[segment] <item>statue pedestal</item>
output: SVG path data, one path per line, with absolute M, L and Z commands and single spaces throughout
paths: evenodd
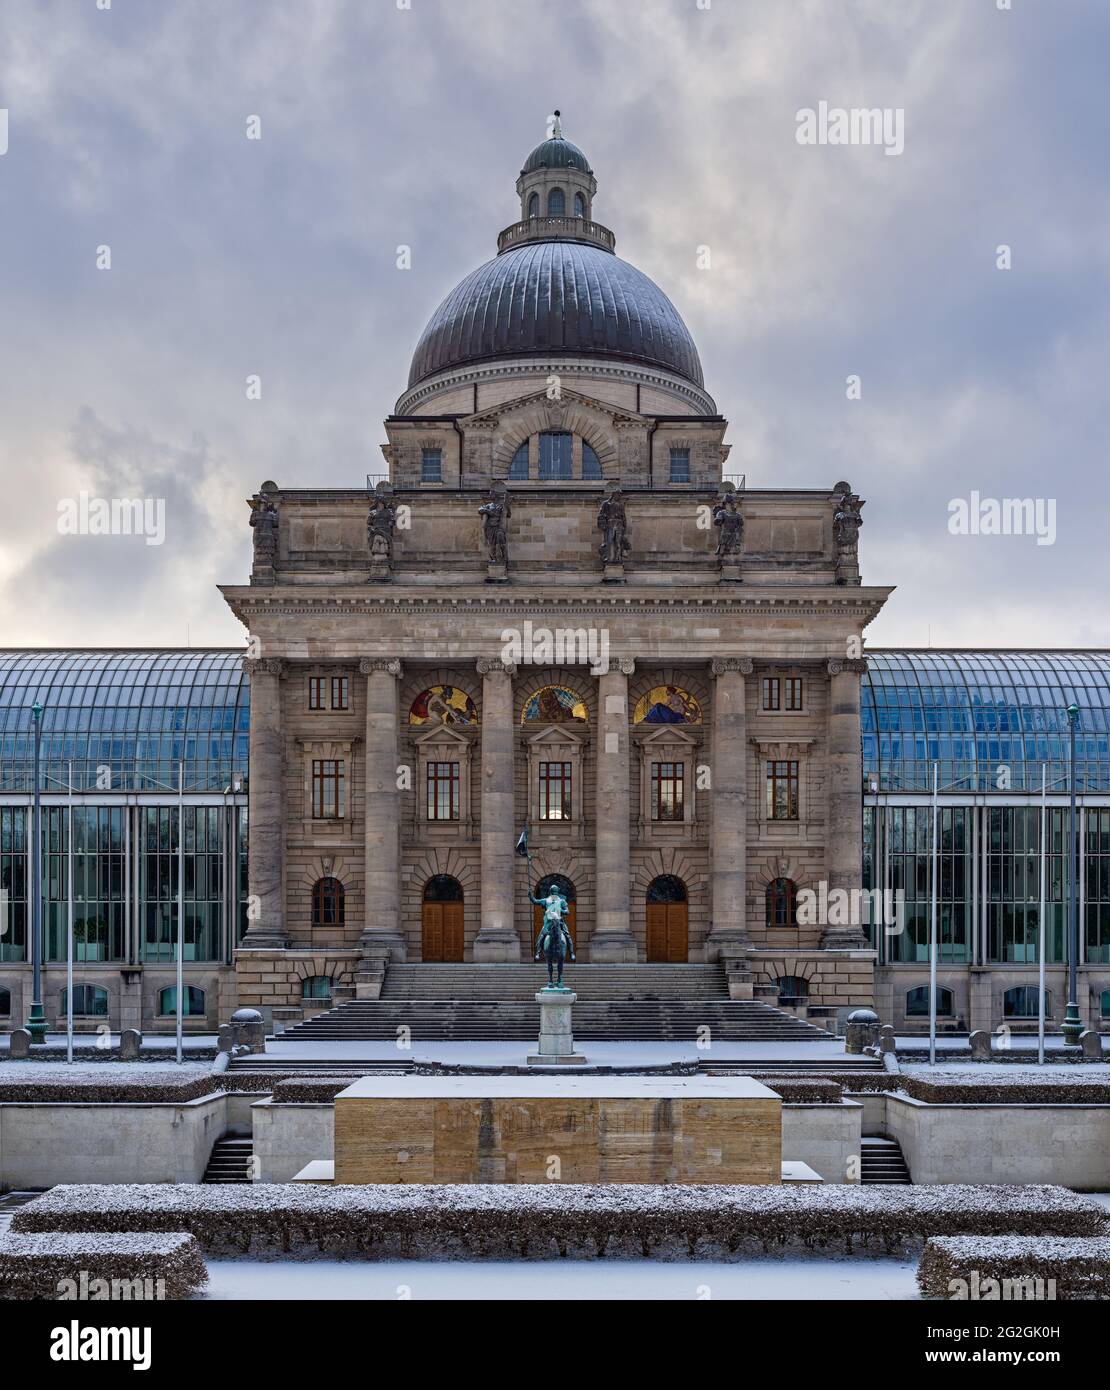
M 585 1057 L 575 1054 L 572 1030 L 572 1007 L 577 997 L 573 990 L 546 988 L 536 993 L 535 998 L 540 1007 L 540 1028 L 537 1053 L 527 1056 L 528 1065 L 580 1065 L 585 1063 Z
M 720 583 L 742 583 L 739 560 L 723 559 L 720 566 Z
M 503 563 L 488 562 L 487 566 L 486 583 L 505 583 L 508 581 L 507 566 Z
M 625 578 L 625 569 L 623 563 L 603 562 L 602 583 L 623 583 Z
M 370 582 L 392 582 L 392 569 L 390 563 L 387 559 L 380 559 L 375 557 L 371 559 L 370 570 Z

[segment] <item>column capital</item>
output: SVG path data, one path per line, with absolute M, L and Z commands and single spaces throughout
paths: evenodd
M 510 676 L 516 675 L 517 667 L 515 663 L 505 661 L 499 658 L 479 657 L 476 662 L 477 671 L 481 676 L 504 674 Z
M 402 664 L 398 658 L 361 658 L 359 662 L 359 672 L 363 675 L 369 675 L 373 673 L 385 673 L 400 679 L 402 673 Z
M 250 676 L 259 675 L 272 675 L 280 678 L 288 673 L 289 663 L 283 658 L 261 658 L 243 657 L 242 662 L 244 672 Z
M 841 674 L 863 674 L 867 672 L 868 665 L 866 658 L 857 659 L 839 658 L 827 659 L 827 671 L 830 676 Z
M 716 657 L 711 660 L 711 672 L 714 677 L 729 674 L 751 675 L 754 668 L 753 658 L 748 657 Z
M 607 664 L 606 670 L 602 672 L 595 672 L 599 678 L 604 675 L 620 673 L 629 678 L 635 674 L 636 663 L 634 658 L 627 657 L 611 658 Z

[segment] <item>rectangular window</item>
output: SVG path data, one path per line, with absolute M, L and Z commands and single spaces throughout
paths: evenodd
M 786 678 L 785 683 L 785 709 L 789 711 L 801 711 L 803 707 L 802 699 L 803 691 L 803 685 L 802 678 Z
M 426 483 L 437 483 L 443 481 L 442 468 L 442 451 L 437 448 L 423 448 L 422 455 L 421 482 Z
M 338 819 L 344 816 L 344 766 L 342 760 L 312 760 L 312 818 L 317 819 Z
M 684 817 L 684 764 L 671 762 L 652 763 L 652 819 L 656 821 L 682 821 Z
M 776 677 L 765 677 L 762 681 L 762 707 L 764 711 L 778 711 L 780 707 L 780 680 Z
M 331 681 L 331 709 L 346 711 L 349 707 L 349 681 L 347 676 L 332 676 Z
M 690 448 L 671 448 L 669 457 L 670 465 L 670 483 L 688 483 L 690 479 Z
M 542 432 L 539 437 L 539 480 L 572 480 L 572 457 L 573 435 L 568 432 Z
M 459 820 L 459 762 L 430 762 L 427 766 L 427 820 Z
M 326 678 L 322 676 L 311 676 L 309 680 L 309 709 L 315 711 L 325 710 L 326 706 L 325 700 L 326 684 Z
M 798 796 L 799 777 L 797 760 L 774 760 L 767 763 L 767 818 L 774 820 L 797 820 L 799 811 Z
M 539 817 L 544 820 L 570 820 L 572 807 L 572 775 L 570 762 L 544 762 L 539 764 Z

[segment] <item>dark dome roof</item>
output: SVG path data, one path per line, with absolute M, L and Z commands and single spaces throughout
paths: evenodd
M 547 139 L 535 148 L 527 158 L 521 170 L 522 174 L 532 172 L 538 169 L 574 168 L 592 174 L 587 158 L 581 150 L 571 142 L 559 136 Z
M 520 244 L 476 269 L 453 290 L 434 313 L 415 350 L 410 369 L 409 387 L 447 368 L 508 356 L 544 355 L 557 352 L 614 358 L 658 366 L 702 387 L 703 375 L 696 347 L 682 319 L 666 295 L 644 273 L 609 252 L 589 245 L 566 241 L 539 241 Z

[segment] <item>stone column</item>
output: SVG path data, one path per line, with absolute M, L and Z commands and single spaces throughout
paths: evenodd
M 241 945 L 242 949 L 282 950 L 287 944 L 284 922 L 284 877 L 283 873 L 285 814 L 283 788 L 284 766 L 284 736 L 282 712 L 281 685 L 288 664 L 281 658 L 244 658 L 244 668 L 250 678 L 249 803 L 248 828 L 248 888 L 250 899 L 247 928 Z
M 711 921 L 706 947 L 707 960 L 714 960 L 751 945 L 746 922 L 747 790 L 746 678 L 754 667 L 751 658 L 714 658 L 711 668 L 715 681 L 714 691 L 710 841 L 711 863 Z
M 482 677 L 481 748 L 481 915 L 479 932 L 472 953 L 476 962 L 519 962 L 520 942 L 514 916 L 515 827 L 514 822 L 514 755 L 513 676 L 517 667 L 500 659 L 480 658 L 476 666 Z
M 860 677 L 866 670 L 866 660 L 832 659 L 827 664 L 830 681 L 828 733 L 828 782 L 826 860 L 829 891 L 842 889 L 850 892 L 863 888 L 862 845 L 862 761 L 860 719 Z M 823 948 L 866 949 L 867 943 L 861 925 L 825 925 L 821 943 Z
M 360 673 L 366 676 L 364 819 L 365 828 L 364 925 L 360 941 L 364 959 L 356 988 L 362 996 L 374 994 L 366 982 L 379 975 L 388 960 L 404 960 L 406 952 L 400 913 L 400 800 L 397 778 L 400 759 L 398 737 L 398 684 L 403 670 L 399 659 L 363 659 L 359 662 Z
M 599 680 L 595 815 L 596 825 L 595 885 L 596 918 L 590 944 L 590 960 L 595 963 L 635 962 L 638 954 L 630 926 L 630 830 L 628 677 L 635 672 L 635 661 L 626 657 L 611 662 L 608 671 Z

